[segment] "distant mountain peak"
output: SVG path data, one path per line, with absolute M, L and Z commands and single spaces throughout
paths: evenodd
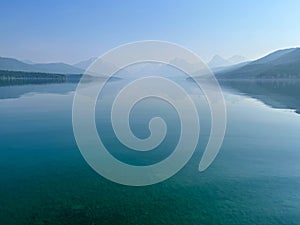
M 75 64 L 73 64 L 73 66 L 81 69 L 85 70 L 98 58 L 96 57 L 92 57 L 86 60 L 81 61 Z
M 233 64 L 237 64 L 242 63 L 248 61 L 249 61 L 246 57 L 239 55 L 235 55 L 231 57 L 227 60 L 229 61 Z
M 83 70 L 67 64 L 63 63 L 41 63 L 29 64 L 13 58 L 0 57 L 0 70 L 14 71 L 33 72 L 51 73 L 68 74 L 79 74 L 83 72 Z
M 208 62 L 208 65 L 210 68 L 223 67 L 231 65 L 231 63 L 230 62 L 219 55 L 214 55 L 212 59 Z
M 248 61 L 248 59 L 244 57 L 239 55 L 235 55 L 227 59 L 224 58 L 219 55 L 215 55 L 208 63 L 208 66 L 213 69 L 214 68 L 219 68 L 226 67 L 241 63 Z
M 232 78 L 243 79 L 300 79 L 300 48 L 290 48 L 288 49 L 283 49 L 275 51 L 263 57 L 233 70 L 227 71 L 219 71 L 219 77 L 227 78 L 234 79 Z

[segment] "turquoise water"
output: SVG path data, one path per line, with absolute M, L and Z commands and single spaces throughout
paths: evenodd
M 130 187 L 117 184 L 105 179 L 92 170 L 84 160 L 77 147 L 72 131 L 72 103 L 76 84 L 67 83 L 55 84 L 8 86 L 0 87 L 0 225 L 21 224 L 282 224 L 300 224 L 300 117 L 290 105 L 284 103 L 300 97 L 297 92 L 289 93 L 289 99 L 270 99 L 269 92 L 260 92 L 256 95 L 239 88 L 246 85 L 222 85 L 226 101 L 228 117 L 227 132 L 220 153 L 209 169 L 201 173 L 197 170 L 200 159 L 209 134 L 209 115 L 202 93 L 196 91 L 193 82 L 178 80 L 189 92 L 197 103 L 201 125 L 201 140 L 193 157 L 181 171 L 169 179 L 159 184 L 143 187 Z M 99 134 L 103 134 L 103 140 L 114 156 L 129 163 L 140 165 L 156 162 L 169 155 L 179 132 L 177 128 L 178 116 L 169 106 L 155 100 L 149 100 L 142 103 L 132 111 L 134 120 L 131 121 L 133 131 L 141 138 L 150 134 L 145 128 L 150 117 L 158 114 L 165 118 L 170 130 L 165 143 L 151 155 L 144 157 L 130 153 L 124 154 L 125 148 L 113 137 L 106 108 L 99 105 L 96 111 L 97 126 Z M 104 102 L 116 93 L 109 88 L 102 98 Z M 115 81 L 108 84 L 117 88 L 121 81 Z M 287 86 L 286 93 L 290 90 Z

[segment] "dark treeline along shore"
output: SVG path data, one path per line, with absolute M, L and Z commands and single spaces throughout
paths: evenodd
M 215 73 L 216 77 L 224 88 L 228 88 L 257 99 L 270 106 L 276 108 L 289 108 L 300 114 L 300 103 L 299 99 L 300 95 L 300 48 L 292 48 L 290 49 L 278 50 L 257 60 L 249 62 L 245 62 L 224 68 L 215 68 Z M 37 71 L 33 72 L 26 71 L 30 69 L 41 69 L 40 67 L 36 68 L 13 59 L 0 58 L 0 86 L 17 86 L 31 84 L 31 85 L 46 84 L 75 83 L 79 82 L 82 77 L 82 72 L 72 73 L 77 70 L 72 67 L 71 70 L 66 64 L 62 69 L 60 64 L 49 64 L 47 68 L 43 67 L 44 70 L 40 72 Z M 103 79 L 104 77 L 87 76 L 86 82 L 92 82 L 96 79 Z M 164 70 L 162 66 L 159 71 L 155 71 L 161 74 L 165 74 L 169 70 Z M 110 78 L 110 81 L 115 81 L 121 79 L 117 76 Z M 16 72 L 16 65 L 17 65 L 20 70 Z M 127 75 L 128 71 L 122 71 Z M 63 71 L 67 71 L 65 74 Z
M 64 74 L 48 73 L 34 72 L 14 71 L 0 70 L 0 86 L 13 86 L 17 85 L 38 84 L 44 84 L 67 83 L 78 83 L 81 79 L 83 76 L 83 74 Z M 106 77 L 97 76 L 85 75 L 84 80 L 86 82 L 91 82 L 95 80 L 99 80 L 106 79 Z M 112 77 L 108 79 L 110 80 L 108 81 L 116 81 L 121 79 L 122 78 L 116 77 Z
M 223 86 L 239 92 L 259 100 L 268 105 L 274 108 L 286 108 L 294 110 L 296 113 L 300 113 L 300 103 L 299 99 L 300 95 L 300 48 L 292 48 L 290 49 L 279 50 L 257 60 L 232 67 L 216 73 L 216 77 Z
M 34 72 L 14 71 L 0 70 L 0 86 L 11 86 L 16 85 L 37 84 L 57 83 L 74 82 L 78 82 L 80 79 L 82 75 L 80 74 L 64 74 L 48 73 Z

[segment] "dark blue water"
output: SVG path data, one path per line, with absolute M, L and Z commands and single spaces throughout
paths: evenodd
M 198 172 L 198 165 L 209 134 L 209 113 L 201 92 L 194 91 L 195 86 L 191 81 L 179 80 L 197 103 L 201 125 L 200 142 L 193 157 L 181 171 L 169 179 L 159 184 L 143 187 L 132 187 L 120 185 L 104 179 L 91 169 L 80 154 L 73 135 L 72 124 L 72 102 L 76 84 L 53 84 L 12 86 L 0 87 L 0 224 L 8 225 L 13 224 L 300 224 L 300 115 L 296 112 L 295 99 L 299 99 L 298 92 L 291 92 L 288 85 L 268 84 L 252 91 L 243 88 L 252 84 L 224 84 L 223 89 L 226 101 L 228 117 L 227 131 L 221 151 L 209 169 L 202 173 Z M 134 155 L 122 154 L 123 147 L 112 134 L 106 111 L 98 105 L 96 117 L 98 132 L 103 135 L 103 140 L 117 158 L 139 165 L 150 164 L 168 156 L 179 133 L 177 128 L 178 116 L 169 106 L 155 100 L 144 101 L 132 111 L 133 116 L 132 127 L 134 133 L 141 138 L 148 136 L 147 121 L 154 115 L 162 115 L 166 120 L 170 132 L 165 143 L 153 155 L 143 158 Z M 105 101 L 114 93 L 107 91 Z M 276 98 L 276 90 L 279 94 L 285 98 Z

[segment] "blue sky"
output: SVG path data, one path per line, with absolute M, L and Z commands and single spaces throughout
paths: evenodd
M 60 61 L 70 63 L 74 63 L 94 56 L 98 56 L 113 47 L 129 42 L 148 39 L 154 39 L 174 42 L 183 45 L 197 53 L 207 62 L 215 53 L 227 57 L 237 54 L 253 59 L 261 56 L 280 48 L 300 46 L 300 1 L 267 1 L 232 1 L 201 0 L 189 1 L 112 1 L 89 1 L 27 0 L 23 1 L 1 0 L 0 5 L 0 56 L 13 57 L 20 59 L 27 59 L 39 62 L 51 62 Z

